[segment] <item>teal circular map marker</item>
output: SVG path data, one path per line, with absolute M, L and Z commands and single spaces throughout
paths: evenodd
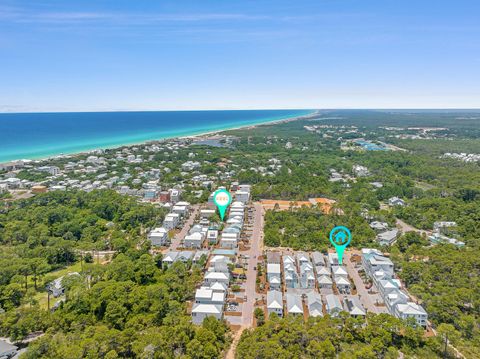
M 345 248 L 350 244 L 352 238 L 350 230 L 344 226 L 337 226 L 331 230 L 329 238 L 336 251 L 338 256 L 339 264 L 342 265 L 343 261 L 343 256 Z
M 232 198 L 230 194 L 227 190 L 223 189 L 219 189 L 214 193 L 213 200 L 219 211 L 222 222 L 223 221 L 227 209 L 231 202 Z

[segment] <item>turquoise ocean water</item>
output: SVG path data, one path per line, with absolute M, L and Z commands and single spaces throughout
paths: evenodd
M 163 111 L 141 112 L 108 112 L 54 113 L 11 113 L 0 114 L 0 162 L 18 159 L 33 159 L 85 151 L 100 148 L 106 148 L 137 143 L 152 140 L 199 134 L 201 133 L 269 122 L 305 115 L 314 112 L 313 110 L 253 110 L 235 111 Z

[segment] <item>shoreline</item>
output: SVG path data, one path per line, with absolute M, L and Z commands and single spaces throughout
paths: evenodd
M 248 128 L 254 128 L 258 126 L 271 125 L 290 122 L 311 117 L 319 114 L 319 110 L 312 110 L 311 112 L 303 115 L 285 118 L 283 119 L 278 119 L 252 124 L 247 124 L 233 127 L 229 127 L 213 130 L 208 130 L 190 134 L 191 135 L 179 135 L 167 136 L 160 138 L 144 140 L 136 142 L 131 142 L 108 146 L 110 145 L 96 147 L 86 150 L 67 152 L 69 153 L 60 153 L 55 155 L 35 157 L 25 158 L 18 158 L 0 162 L 1 165 L 22 161 L 34 162 L 35 161 L 46 161 L 60 158 L 71 157 L 82 155 L 85 155 L 91 152 L 101 150 L 111 150 L 125 147 L 143 145 L 160 141 L 179 139 L 191 139 L 203 136 L 211 136 L 215 134 L 219 134 L 226 131 L 230 131 Z

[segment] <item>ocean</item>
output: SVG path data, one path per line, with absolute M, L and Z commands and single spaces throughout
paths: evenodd
M 166 111 L 132 112 L 89 112 L 67 113 L 8 113 L 0 114 L 0 162 L 4 162 L 18 159 L 38 159 L 63 154 L 71 154 L 101 148 L 108 148 L 174 137 L 195 135 L 202 133 L 270 122 L 309 114 L 314 110 L 231 110 L 229 111 Z

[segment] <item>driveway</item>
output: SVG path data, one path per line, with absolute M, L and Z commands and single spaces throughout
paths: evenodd
M 170 250 L 176 250 L 180 246 L 181 242 L 185 237 L 193 224 L 196 217 L 199 211 L 200 206 L 198 204 L 192 206 L 192 211 L 189 217 L 185 223 L 184 224 L 180 232 L 172 239 L 170 247 Z
M 375 303 L 377 299 L 376 295 L 369 294 L 358 272 L 354 267 L 354 265 L 351 261 L 351 256 L 352 252 L 345 252 L 344 258 L 344 262 L 347 268 L 348 273 L 354 282 L 357 290 L 357 295 L 359 299 L 365 308 L 370 312 L 378 314 L 386 312 L 386 308 L 382 307 L 376 307 Z

